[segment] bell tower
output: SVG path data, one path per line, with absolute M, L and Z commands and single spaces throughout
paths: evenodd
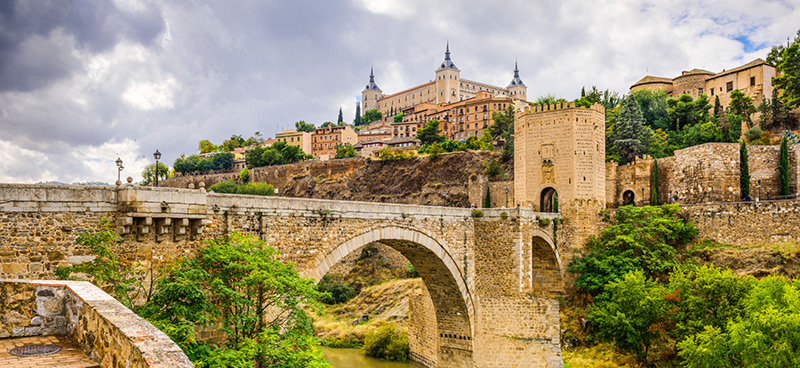
M 460 100 L 460 71 L 452 61 L 450 57 L 449 42 L 447 44 L 444 60 L 436 71 L 436 103 L 439 104 L 456 102 Z
M 366 110 L 373 109 L 378 109 L 378 101 L 383 95 L 381 90 L 375 82 L 373 69 L 371 66 L 369 82 L 366 86 L 362 93 L 362 115 Z
M 510 93 L 512 98 L 527 101 L 527 87 L 524 83 L 519 76 L 519 71 L 518 66 L 516 60 L 515 63 L 514 76 L 507 88 Z

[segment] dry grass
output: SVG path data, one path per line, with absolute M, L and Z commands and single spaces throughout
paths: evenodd
M 635 368 L 639 366 L 633 357 L 617 352 L 612 344 L 601 344 L 587 348 L 567 349 L 562 350 L 565 368 Z

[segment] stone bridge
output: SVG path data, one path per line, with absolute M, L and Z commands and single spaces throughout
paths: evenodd
M 52 278 L 55 267 L 92 260 L 88 250 L 74 245 L 77 230 L 97 227 L 103 219 L 113 222 L 124 239 L 117 250 L 146 262 L 161 262 L 191 253 L 206 239 L 235 231 L 256 236 L 283 253 L 285 260 L 294 262 L 305 276 L 320 279 L 335 264 L 349 254 L 372 242 L 381 242 L 399 251 L 415 266 L 433 301 L 437 339 L 422 342 L 432 354 L 412 351 L 412 355 L 429 367 L 562 367 L 558 302 L 552 297 L 562 292 L 564 264 L 554 238 L 554 226 L 560 219 L 557 214 L 532 212 L 526 209 L 484 209 L 480 217 L 470 209 L 442 207 L 218 194 L 206 194 L 204 190 L 132 187 L 77 187 L 1 184 L 0 192 L 0 278 Z

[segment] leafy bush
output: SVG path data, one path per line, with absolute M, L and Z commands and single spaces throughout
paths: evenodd
M 219 153 L 206 157 L 202 158 L 196 155 L 192 155 L 188 157 L 180 156 L 173 164 L 175 171 L 185 174 L 196 172 L 204 172 L 212 170 L 220 171 L 221 170 L 230 170 L 233 166 L 234 157 L 233 153 L 227 152 Z
M 406 362 L 408 354 L 408 339 L 407 334 L 396 329 L 393 325 L 387 324 L 367 334 L 362 349 L 367 356 L 389 360 Z
M 249 172 L 249 171 L 246 167 L 242 169 L 240 173 L 240 179 L 243 183 L 247 183 L 248 182 L 250 177 Z
M 351 285 L 347 284 L 343 278 L 339 275 L 325 275 L 320 281 L 317 287 L 320 292 L 324 293 L 321 299 L 322 302 L 330 305 L 343 303 L 355 297 L 356 293 L 355 289 Z
M 484 216 L 484 214 L 482 210 L 480 210 L 476 209 L 472 211 L 472 217 L 476 218 L 480 218 Z
M 209 190 L 217 193 L 240 194 L 270 196 L 274 194 L 274 188 L 272 185 L 265 183 L 255 183 L 237 184 L 232 180 L 228 180 L 212 185 Z
M 415 278 L 419 277 L 419 275 L 414 265 L 410 262 L 406 261 L 406 277 L 409 278 Z
M 575 282 L 575 288 L 596 295 L 602 293 L 606 284 L 621 277 L 631 271 L 642 270 L 647 278 L 659 278 L 665 276 L 678 265 L 677 249 L 692 240 L 699 233 L 694 224 L 679 217 L 680 208 L 676 205 L 665 205 L 661 207 L 646 206 L 642 207 L 625 206 L 617 209 L 614 218 L 610 220 L 611 224 L 601 232 L 600 236 L 589 240 L 582 254 L 574 258 L 568 267 L 568 271 L 579 274 Z
M 491 178 L 495 178 L 499 176 L 504 173 L 503 167 L 494 158 L 492 160 L 484 164 L 484 173 Z
M 348 143 L 343 144 L 336 144 L 336 152 L 335 159 L 345 158 L 356 157 L 356 152 L 352 144 Z
M 761 128 L 757 126 L 755 126 L 747 131 L 745 134 L 746 139 L 749 141 L 754 141 L 760 138 L 763 132 Z

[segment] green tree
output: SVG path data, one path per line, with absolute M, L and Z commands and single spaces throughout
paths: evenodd
M 216 151 L 219 148 L 208 140 L 201 140 L 199 143 L 198 149 L 200 150 L 200 153 L 207 153 Z
M 308 133 L 314 132 L 315 128 L 315 126 L 302 120 L 301 120 L 297 122 L 296 121 L 295 126 L 296 130 L 300 132 L 300 131 L 305 132 L 310 132 Z
M 240 179 L 243 183 L 247 183 L 249 181 L 250 177 L 249 171 L 247 167 L 244 167 L 240 172 Z
M 748 158 L 748 153 L 747 146 L 743 140 L 740 144 L 740 166 L 739 164 L 740 172 L 740 197 L 745 200 L 749 200 L 750 192 L 750 178 Z
M 721 116 L 720 116 L 723 111 L 720 100 L 719 95 L 715 95 L 715 100 L 713 114 L 717 119 L 721 119 Z
M 786 196 L 790 194 L 790 180 L 789 169 L 788 146 L 788 141 L 786 137 L 783 137 L 781 141 L 780 147 L 779 162 L 778 168 L 780 179 L 779 177 L 780 196 Z
M 665 132 L 671 132 L 673 125 L 668 113 L 667 94 L 663 91 L 652 91 L 644 89 L 636 91 L 630 93 L 630 95 L 636 102 L 648 126 L 655 130 L 660 129 Z M 615 106 L 606 109 L 607 121 L 609 117 L 609 113 Z
M 491 202 L 491 197 L 490 188 L 487 186 L 486 194 L 485 195 L 483 205 L 484 208 L 490 208 L 492 207 Z
M 656 158 L 661 158 L 671 156 L 674 154 L 674 150 L 678 147 L 669 143 L 669 136 L 666 132 L 659 128 L 655 130 L 649 140 L 649 148 L 648 153 L 651 157 Z
M 746 95 L 736 88 L 730 94 L 731 99 L 728 108 L 727 114 L 731 114 L 741 116 L 747 124 L 748 128 L 752 128 L 752 114 L 756 112 L 757 110 L 753 103 L 752 98 Z
M 503 113 L 493 112 L 492 115 L 493 123 L 489 127 L 489 132 L 495 141 L 502 139 L 503 141 L 503 152 L 501 157 L 503 161 L 507 161 L 513 157 L 514 151 L 514 116 L 515 114 L 513 106 L 509 106 Z
M 342 108 L 340 107 L 337 120 L 337 124 L 339 124 L 343 123 L 343 117 Z
M 325 363 L 313 337 L 313 327 L 306 311 L 318 308 L 317 300 L 321 297 L 313 280 L 301 278 L 294 266 L 280 262 L 280 254 L 259 240 L 233 232 L 228 237 L 212 239 L 199 249 L 194 257 L 178 264 L 153 295 L 153 302 L 144 307 L 146 317 L 162 325 L 176 322 L 192 326 L 210 328 L 208 321 L 219 320 L 226 341 L 219 346 L 204 351 L 205 356 L 197 357 L 205 366 L 248 367 L 326 367 Z M 190 305 L 185 298 L 188 293 L 194 303 Z M 215 303 L 211 307 L 209 300 Z
M 684 94 L 677 98 L 667 98 L 667 112 L 672 125 L 670 130 L 678 131 L 687 126 L 691 126 L 708 121 L 709 116 L 708 112 L 710 108 L 709 99 L 705 94 L 701 94 L 697 99 L 693 99 L 690 95 Z
M 622 109 L 614 124 L 613 134 L 613 145 L 628 162 L 634 161 L 637 156 L 640 156 L 648 151 L 648 141 L 653 132 L 646 126 L 643 117 L 634 99 L 629 96 L 623 100 Z
M 142 173 L 142 180 L 139 185 L 145 186 L 155 181 L 156 175 L 156 164 L 154 163 L 146 166 Z M 160 161 L 158 164 L 158 179 L 159 181 L 167 179 L 172 177 L 169 167 Z
M 403 121 L 404 113 L 400 113 L 396 115 L 395 114 L 393 122 L 396 123 L 402 123 Z
M 658 160 L 654 158 L 653 175 L 652 173 L 651 189 L 650 206 L 659 206 L 659 175 Z
M 348 143 L 343 144 L 336 144 L 336 152 L 335 159 L 345 158 L 356 157 L 356 152 L 352 144 Z
M 123 240 L 117 233 L 113 223 L 104 218 L 97 230 L 79 231 L 75 242 L 77 246 L 88 248 L 89 252 L 96 257 L 92 261 L 64 267 L 60 267 L 55 270 L 56 275 L 61 279 L 73 279 L 73 274 L 82 274 L 88 276 L 91 282 L 111 295 L 121 303 L 130 309 L 134 309 L 134 304 L 137 299 L 149 300 L 150 296 L 149 289 L 145 287 L 144 282 L 147 278 L 148 273 L 140 263 L 132 261 L 131 257 L 122 256 L 117 248 Z M 152 283 L 152 270 L 148 275 Z
M 567 100 L 562 98 L 558 98 L 554 96 L 556 95 L 550 94 L 546 94 L 537 98 L 537 99 L 535 103 L 536 104 L 542 105 L 559 103 L 563 102 L 567 102 Z
M 416 136 L 420 141 L 423 145 L 431 144 L 437 142 L 441 142 L 445 141 L 445 137 L 442 135 L 440 135 L 441 131 L 439 128 L 440 123 L 439 120 L 433 119 L 426 122 L 423 128 L 418 130 Z
M 783 55 L 786 48 L 792 44 L 800 43 L 800 30 L 799 28 L 795 37 L 791 43 L 789 43 L 789 39 L 787 36 L 787 45 L 785 46 L 781 44 L 772 47 L 772 48 L 768 54 L 766 61 L 769 64 L 776 67 L 782 63 L 783 59 Z
M 236 148 L 240 148 L 244 146 L 245 140 L 241 135 L 232 135 L 229 139 L 224 141 L 220 146 L 221 151 L 230 152 Z
M 360 103 L 356 102 L 355 119 L 354 117 L 353 125 L 355 126 L 359 126 L 363 125 L 363 123 L 361 115 L 361 110 Z
M 607 283 L 620 278 L 630 271 L 642 270 L 645 276 L 652 278 L 664 277 L 678 265 L 677 250 L 693 239 L 699 233 L 693 224 L 678 216 L 680 211 L 678 205 L 664 205 L 660 207 L 647 206 L 643 207 L 624 206 L 617 209 L 613 218 L 607 219 L 609 225 L 601 232 L 600 236 L 589 240 L 582 254 L 574 258 L 568 267 L 569 271 L 578 274 L 574 285 L 578 290 L 595 295 L 602 293 Z
M 597 328 L 597 336 L 603 341 L 613 341 L 619 349 L 634 354 L 643 367 L 648 365 L 648 356 L 650 349 L 666 339 L 667 335 L 664 326 L 668 318 L 668 304 L 664 297 L 666 293 L 666 288 L 655 281 L 646 277 L 641 270 L 629 272 L 619 279 L 612 281 L 606 286 L 607 294 L 588 310 L 588 321 Z
M 762 130 L 767 130 L 773 127 L 778 127 L 784 129 L 786 129 L 793 126 L 792 117 L 790 113 L 790 109 L 784 105 L 778 97 L 778 89 L 774 87 L 771 98 L 765 100 L 759 105 L 758 110 L 761 114 L 760 127 L 761 125 Z
M 773 84 L 775 88 L 782 90 L 779 97 L 783 104 L 792 109 L 800 107 L 800 30 L 798 30 L 798 36 L 792 44 L 781 52 L 781 59 L 776 68 L 781 75 L 773 79 Z
M 775 367 L 786 368 L 800 366 L 800 355 L 796 353 L 800 348 L 800 313 L 800 281 L 771 276 L 757 281 L 743 303 L 743 312 L 741 316 L 729 320 L 725 328 L 706 325 L 702 331 L 678 343 L 679 355 L 686 367 L 694 368 L 707 367 Z
M 336 126 L 330 121 L 325 121 L 327 122 L 323 122 L 320 126 L 320 128 L 327 128 Z
M 382 113 L 380 112 L 376 109 L 370 109 L 365 111 L 364 112 L 363 118 L 362 120 L 364 124 L 368 124 L 382 119 L 383 117 Z

